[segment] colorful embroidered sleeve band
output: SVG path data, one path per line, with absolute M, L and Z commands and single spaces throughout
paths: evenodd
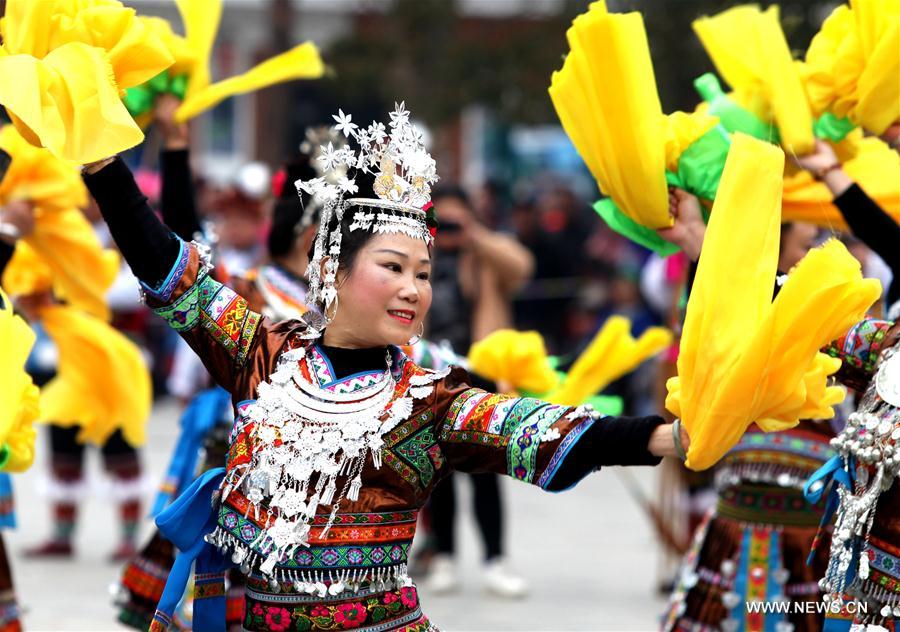
M 825 381 L 840 365 L 816 351 L 858 321 L 877 298 L 880 290 L 878 281 L 862 280 L 859 265 L 836 240 L 810 252 L 793 271 L 773 303 L 772 292 L 778 254 L 783 158 L 781 149 L 738 133 L 735 138 L 712 213 L 688 306 L 678 361 L 678 376 L 668 381 L 667 409 L 682 419 L 691 438 L 687 464 L 695 470 L 712 466 L 738 440 L 752 421 L 769 430 L 795 425 L 800 418 L 824 418 L 834 414 L 830 407 L 843 397 Z
M 602 417 L 588 407 L 575 408 L 532 398 L 490 393 L 466 385 L 464 372 L 452 373 L 438 388 L 436 400 L 439 404 L 435 421 L 442 454 L 453 468 L 468 472 L 493 471 L 554 491 L 566 489 L 591 472 L 604 465 L 650 465 L 660 462 L 647 451 L 650 434 L 662 421 L 660 417 L 633 418 Z M 574 452 L 578 458 L 569 458 L 576 446 L 583 442 L 587 449 Z

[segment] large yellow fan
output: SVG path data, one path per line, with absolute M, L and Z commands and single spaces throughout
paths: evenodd
M 812 115 L 800 74 L 792 57 L 779 21 L 779 10 L 776 4 L 763 11 L 754 5 L 744 5 L 729 9 L 715 16 L 699 18 L 693 22 L 693 27 L 719 73 L 733 89 L 735 99 L 768 121 L 774 120 L 777 125 L 783 146 L 800 156 L 812 150 L 814 143 Z
M 882 134 L 889 125 L 900 122 L 900 25 L 900 0 L 851 0 L 849 6 L 842 4 L 833 11 L 811 42 L 805 58 L 806 90 L 816 116 L 828 111 L 839 118 L 847 116 L 854 123 L 876 134 Z
M 654 229 L 670 226 L 672 222 L 668 212 L 668 196 L 665 169 L 675 170 L 680 152 L 714 126 L 717 119 L 701 114 L 678 114 L 667 118 L 663 113 L 657 92 L 646 33 L 640 13 L 610 14 L 601 0 L 591 4 L 588 12 L 577 17 L 566 34 L 570 49 L 561 70 L 553 73 L 549 93 L 564 129 L 588 167 L 602 192 L 611 198 L 622 212 L 640 225 Z
M 0 401 L 4 402 L 0 410 L 0 444 L 5 455 L 5 462 L 0 470 L 18 472 L 28 469 L 34 460 L 34 444 L 36 433 L 32 425 L 38 415 L 38 390 L 25 370 L 25 364 L 35 340 L 35 335 L 25 322 L 13 313 L 13 307 L 8 297 L 0 289 Z
M 682 420 L 691 438 L 687 466 L 696 470 L 707 469 L 735 445 L 750 424 L 755 422 L 768 431 L 793 426 L 802 418 L 827 418 L 834 414 L 831 406 L 844 398 L 841 389 L 827 386 L 827 379 L 841 364 L 817 351 L 861 319 L 881 293 L 878 281 L 861 279 L 860 265 L 835 239 L 809 253 L 790 274 L 776 299 L 772 301 L 779 247 L 781 198 L 784 155 L 780 148 L 736 133 L 715 201 L 687 309 L 678 362 L 678 376 L 669 380 L 666 407 Z
M 122 90 L 142 83 L 159 74 L 173 63 L 173 59 L 158 36 L 117 0 L 8 0 L 0 31 L 4 40 L 0 52 L 0 101 L 6 108 L 15 126 L 27 141 L 36 146 L 46 147 L 57 156 L 82 164 L 102 159 L 134 146 L 142 141 L 143 135 L 121 101 Z

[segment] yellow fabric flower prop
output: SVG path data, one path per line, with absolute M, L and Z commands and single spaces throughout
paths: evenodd
M 560 379 L 550 363 L 543 338 L 537 331 L 523 332 L 510 329 L 502 329 L 493 332 L 471 346 L 467 359 L 469 368 L 479 375 L 499 383 L 503 383 L 516 390 L 537 393 L 545 393 L 556 387 Z
M 116 429 L 121 429 L 126 442 L 135 447 L 142 446 L 146 439 L 145 426 L 151 410 L 152 393 L 150 376 L 139 348 L 125 336 L 102 321 L 69 306 L 55 305 L 44 309 L 40 315 L 42 325 L 57 346 L 59 357 L 57 376 L 41 390 L 41 420 L 61 426 L 81 426 L 78 441 L 102 445 Z
M 820 30 L 812 40 L 806 55 L 804 69 L 808 97 L 816 116 L 828 111 L 839 118 L 848 117 L 854 123 L 875 134 L 882 134 L 889 125 L 900 121 L 900 19 L 900 0 L 851 0 L 849 5 L 839 5 L 824 22 Z
M 764 11 L 753 5 L 745 5 L 732 8 L 712 17 L 699 18 L 693 22 L 693 28 L 719 73 L 734 91 L 733 98 L 768 121 L 774 120 L 779 130 L 782 146 L 800 156 L 808 153 L 814 146 L 813 119 L 800 74 L 792 57 L 779 21 L 779 9 L 775 4 Z
M 208 110 L 229 97 L 247 93 L 289 80 L 320 78 L 324 73 L 325 67 L 314 44 L 307 42 L 263 62 L 244 73 L 211 84 L 209 62 L 222 12 L 222 0 L 175 0 L 185 28 L 185 37 L 175 34 L 168 23 L 158 18 L 145 18 L 149 27 L 158 34 L 175 60 L 171 68 L 144 84 L 128 91 L 125 104 L 142 127 L 152 120 L 152 110 L 155 99 L 160 93 L 169 92 L 177 95 L 184 101 L 176 113 L 176 121 L 184 122 Z
M 597 182 L 598 186 L 628 218 L 645 227 L 656 229 L 670 226 L 672 222 L 668 212 L 668 194 L 665 174 L 667 167 L 674 172 L 681 152 L 716 124 L 716 119 L 700 113 L 664 116 L 659 99 L 643 20 L 639 13 L 610 14 L 603 1 L 592 3 L 587 13 L 577 16 L 567 34 L 570 50 L 561 69 L 553 73 L 549 93 L 563 127 Z
M 780 148 L 736 133 L 712 212 L 688 306 L 678 361 L 678 376 L 668 380 L 667 410 L 681 418 L 691 438 L 687 466 L 698 471 L 710 467 L 734 446 L 753 421 L 769 430 L 790 427 L 805 417 L 826 418 L 833 414 L 831 406 L 843 398 L 837 387 L 828 387 L 825 380 L 840 364 L 817 351 L 860 319 L 881 293 L 878 281 L 862 279 L 859 264 L 837 240 L 809 253 L 792 272 L 774 302 L 772 298 L 778 257 L 784 155 Z
M 72 164 L 58 158 L 45 149 L 34 146 L 26 141 L 12 125 L 4 125 L 0 130 L 0 147 L 9 154 L 12 159 L 6 174 L 0 182 L 0 206 L 14 200 L 27 200 L 45 211 L 66 210 L 77 207 L 84 207 L 88 200 L 87 190 L 76 167 Z
M 249 93 L 282 82 L 298 79 L 309 79 L 321 77 L 326 69 L 314 44 L 307 42 L 261 63 L 245 73 L 229 78 L 208 86 L 192 96 L 188 96 L 176 113 L 176 120 L 182 122 L 186 121 L 210 109 L 225 99 L 235 95 Z
M 673 334 L 663 327 L 650 327 L 636 340 L 631 334 L 631 321 L 623 316 L 613 316 L 608 319 L 587 348 L 571 367 L 560 387 L 544 396 L 547 401 L 559 404 L 573 406 L 581 404 L 592 395 L 601 391 L 614 381 L 636 369 L 641 363 L 665 349 L 673 341 Z
M 48 213 L 36 209 L 35 231 L 16 245 L 15 253 L 3 273 L 2 285 L 12 296 L 21 296 L 49 290 L 58 298 L 104 321 L 109 321 L 111 314 L 104 296 L 116 278 L 119 266 L 119 256 L 115 251 L 102 249 L 92 228 L 78 209 Z
M 29 145 L 13 127 L 8 125 L 0 129 L 0 147 L 10 154 L 11 162 L 7 173 L 0 184 L 0 205 L 16 199 L 29 201 L 35 205 L 35 230 L 17 245 L 16 254 L 4 273 L 3 286 L 15 296 L 46 290 L 52 285 L 55 294 L 75 306 L 105 320 L 111 317 L 104 297 L 119 271 L 119 258 L 116 252 L 102 247 L 90 224 L 77 207 L 87 203 L 87 192 L 75 167 L 56 157 L 47 150 Z
M 854 156 L 842 164 L 845 173 L 855 182 L 891 216 L 900 224 L 900 155 L 877 137 L 863 137 L 862 131 L 858 129 L 838 145 Z M 841 213 L 833 203 L 833 195 L 826 185 L 813 179 L 810 174 L 802 170 L 790 175 L 785 175 L 782 206 L 782 221 L 802 221 L 816 224 L 826 229 L 849 231 Z
M 36 146 L 46 147 L 57 156 L 82 164 L 102 159 L 134 146 L 142 141 L 143 135 L 121 102 L 121 91 L 149 80 L 172 64 L 173 60 L 161 40 L 129 9 L 116 0 L 8 0 L 0 31 L 3 41 L 0 51 L 0 99 L 16 127 L 26 140 Z
M 608 319 L 587 348 L 578 358 L 565 376 L 553 370 L 543 339 L 538 332 L 523 332 L 507 329 L 494 332 L 472 346 L 468 356 L 468 367 L 480 376 L 505 384 L 517 391 L 533 393 L 550 402 L 572 406 L 580 405 L 614 381 L 632 371 L 643 362 L 668 346 L 672 340 L 672 334 L 664 328 L 650 327 L 637 340 L 630 334 L 631 322 L 623 316 L 613 316 Z
M 4 293 L 0 290 L 0 401 L 4 402 L 0 410 L 0 443 L 6 456 L 0 471 L 20 472 L 29 468 L 34 458 L 34 445 L 36 433 L 32 425 L 38 416 L 38 405 L 39 391 L 25 370 L 25 364 L 35 340 L 35 334 L 21 318 L 13 313 L 12 303 Z

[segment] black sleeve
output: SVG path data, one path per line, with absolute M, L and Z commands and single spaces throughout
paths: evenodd
M 163 281 L 174 265 L 179 254 L 181 241 L 165 227 L 149 206 L 146 198 L 139 189 L 129 169 L 119 157 L 93 175 L 85 174 L 84 179 L 88 189 L 96 201 L 113 238 L 133 273 L 142 281 L 151 286 L 156 286 Z
M 14 253 L 16 247 L 6 242 L 7 241 L 0 240 L 0 278 Z
M 881 257 L 890 268 L 894 279 L 888 291 L 888 302 L 892 303 L 900 298 L 900 226 L 874 201 L 855 183 L 849 188 L 833 200 L 855 236 L 874 252 Z
M 191 241 L 202 229 L 199 218 L 189 161 L 189 150 L 165 150 L 160 153 L 161 189 L 160 204 L 164 223 L 177 235 L 185 241 Z
M 598 419 L 579 439 L 569 452 L 560 467 L 545 488 L 549 491 L 561 491 L 570 488 L 582 479 L 586 474 L 603 466 L 613 466 L 658 465 L 662 459 L 650 453 L 647 448 L 653 431 L 665 421 L 660 416 L 634 417 L 616 417 L 610 416 Z

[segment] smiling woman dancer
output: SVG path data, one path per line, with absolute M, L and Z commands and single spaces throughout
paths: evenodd
M 348 165 L 359 177 L 330 185 L 323 178 L 297 184 L 323 203 L 322 220 L 309 269 L 310 293 L 324 317 L 276 323 L 250 310 L 242 297 L 210 276 L 203 251 L 169 233 L 154 216 L 119 158 L 88 165 L 85 179 L 129 265 L 142 282 L 148 303 L 188 341 L 220 384 L 232 393 L 237 412 L 226 469 L 204 474 L 158 522 L 181 550 L 151 629 L 165 629 L 195 557 L 194 629 L 203 629 L 223 614 L 219 571 L 227 564 L 239 565 L 247 575 L 245 629 L 250 630 L 313 630 L 353 627 L 365 630 L 431 630 L 405 568 L 418 512 L 436 483 L 452 470 L 500 472 L 551 491 L 565 490 L 602 465 L 648 465 L 677 454 L 674 428 L 656 416 L 640 418 L 601 417 L 586 407 L 572 408 L 470 388 L 466 372 L 457 368 L 436 372 L 418 367 L 397 347 L 419 336 L 431 302 L 431 247 L 436 223 L 430 205 L 430 184 L 436 181 L 435 165 L 401 103 L 392 114 L 388 130 L 380 122 L 360 129 L 340 112 L 337 129 L 358 143 L 359 150 L 326 148 L 322 159 L 327 169 Z M 366 176 L 376 197 L 354 197 Z

